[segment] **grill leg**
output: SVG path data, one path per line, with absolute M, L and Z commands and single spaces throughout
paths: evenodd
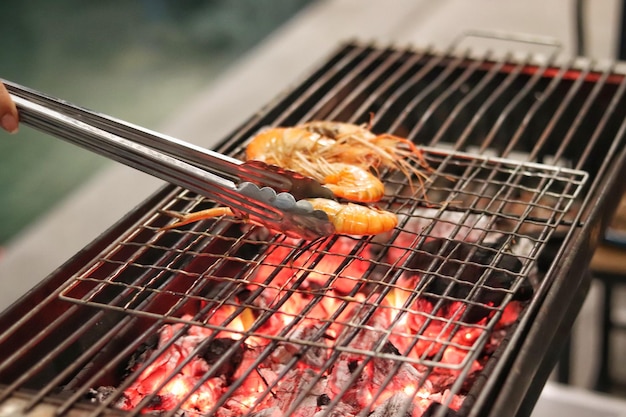
M 545 340 L 549 347 L 545 355 L 537 367 L 537 371 L 533 376 L 526 393 L 519 407 L 515 413 L 515 417 L 530 417 L 538 399 L 551 372 L 560 358 L 562 348 L 565 341 L 569 340 L 572 328 L 576 318 L 581 309 L 588 292 L 591 279 L 589 272 L 584 272 L 584 277 L 581 281 L 578 287 L 568 289 L 574 294 L 571 302 L 563 313 L 562 319 L 559 321 L 554 333 L 550 337 Z M 541 318 L 547 318 L 543 314 Z M 509 406 L 510 402 L 509 400 L 506 405 Z M 509 412 L 505 415 L 512 415 Z
M 564 384 L 570 384 L 571 348 L 571 333 L 567 338 L 565 345 L 562 350 L 561 354 L 559 358 L 559 362 L 557 363 L 556 376 L 558 382 Z
M 601 330 L 599 352 L 599 359 L 598 374 L 594 388 L 596 391 L 607 392 L 610 390 L 613 384 L 610 369 L 609 369 L 611 333 L 613 329 L 613 324 L 611 315 L 612 311 L 612 293 L 613 287 L 612 278 L 601 274 L 597 277 L 602 281 L 603 285 L 602 296 L 600 302 Z

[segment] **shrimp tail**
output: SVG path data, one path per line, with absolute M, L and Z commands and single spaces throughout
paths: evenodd
M 343 204 L 330 200 L 318 198 L 316 199 L 308 199 L 315 209 L 322 210 L 327 214 L 337 233 L 353 235 L 374 235 L 390 231 L 397 226 L 398 222 L 397 214 L 379 209 L 352 203 Z

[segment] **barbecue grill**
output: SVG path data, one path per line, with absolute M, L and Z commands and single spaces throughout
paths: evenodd
M 248 139 L 265 126 L 291 126 L 314 119 L 367 124 L 371 130 L 405 137 L 422 147 L 428 180 L 420 183 L 393 172 L 381 172 L 387 191 L 380 207 L 398 213 L 400 223 L 390 234 L 366 237 L 336 235 L 307 243 L 229 218 L 213 218 L 172 230 L 162 229 L 172 221 L 166 210 L 189 212 L 213 206 L 213 202 L 173 185 L 165 186 L 24 296 L 0 316 L 0 415 L 140 415 L 193 416 L 372 415 L 490 416 L 528 415 L 556 360 L 590 285 L 587 267 L 595 244 L 622 191 L 618 178 L 624 173 L 625 79 L 612 65 L 601 69 L 586 61 L 563 64 L 548 60 L 478 57 L 466 53 L 405 49 L 350 42 L 342 45 L 303 81 L 261 110 L 217 146 L 218 151 L 241 159 Z

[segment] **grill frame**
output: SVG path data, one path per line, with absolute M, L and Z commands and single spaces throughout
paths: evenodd
M 618 181 L 626 174 L 626 150 L 622 150 L 616 158 L 615 163 L 605 174 L 606 181 L 599 185 L 594 183 L 596 192 L 588 194 L 584 205 L 587 209 L 587 219 L 580 231 L 573 236 L 570 243 L 563 246 L 559 252 L 561 261 L 552 271 L 557 277 L 542 303 L 539 299 L 533 300 L 529 306 L 526 315 L 519 325 L 503 356 L 491 375 L 491 380 L 478 395 L 470 416 L 480 416 L 485 411 L 494 416 L 509 415 L 511 409 L 517 410 L 515 416 L 529 416 L 564 348 L 569 349 L 568 341 L 576 318 L 582 307 L 590 287 L 592 278 L 589 267 L 593 253 L 619 203 L 621 195 L 626 191 L 626 187 Z M 542 347 L 550 336 L 549 349 Z M 593 201 L 602 201 L 604 204 L 589 204 Z M 511 373 L 515 373 L 515 378 L 506 378 Z M 560 304 L 565 304 L 566 308 L 559 308 Z M 503 384 L 496 390 L 499 381 Z
M 484 389 L 479 390 L 469 415 L 485 415 L 483 411 L 490 412 L 494 415 L 510 415 L 511 398 L 524 409 L 527 403 L 533 403 L 532 394 L 526 395 L 523 390 L 510 386 L 524 383 L 535 390 L 543 385 L 546 365 L 538 365 L 531 370 L 515 364 L 524 363 L 520 358 L 533 358 L 532 354 L 545 357 L 545 363 L 555 362 L 553 357 L 558 348 L 539 348 L 538 344 L 545 338 L 532 322 L 534 317 L 552 333 L 556 334 L 571 327 L 567 325 L 568 318 L 564 310 L 555 307 L 556 302 L 551 300 L 562 300 L 563 285 L 568 271 L 581 271 L 591 257 L 591 253 L 602 227 L 602 222 L 609 218 L 601 215 L 605 208 L 610 212 L 618 202 L 613 191 L 619 188 L 618 179 L 624 172 L 623 168 L 626 158 L 623 151 L 615 160 L 613 166 L 602 165 L 603 169 L 598 174 L 590 188 L 596 192 L 588 194 L 583 205 L 586 210 L 581 217 L 582 228 L 570 228 L 566 239 L 568 243 L 561 248 L 561 263 L 552 271 L 559 279 L 552 286 L 562 291 L 549 291 L 544 299 L 534 299 L 506 348 L 502 347 L 499 351 L 502 355 L 494 369 L 489 374 L 489 380 Z M 54 296 L 65 283 L 66 277 L 80 268 L 85 259 L 89 259 L 90 254 L 95 254 L 112 244 L 134 224 L 145 216 L 145 209 L 153 206 L 176 193 L 176 187 L 166 186 L 51 275 L 15 304 L 0 318 L 0 326 L 5 328 L 11 324 L 11 318 L 15 319 L 24 313 L 25 305 L 32 303 L 43 304 L 44 296 L 48 291 Z M 580 288 L 572 294 L 565 294 L 570 300 L 570 311 L 578 311 L 590 279 L 583 274 L 575 280 Z M 544 324 L 550 316 L 559 315 L 564 318 L 552 326 Z M 515 370 L 518 377 L 515 382 L 505 378 L 506 372 Z M 235 136 L 224 141 L 219 148 L 224 149 L 228 144 L 240 140 Z M 502 390 L 496 389 L 498 381 L 507 383 Z M 591 201 L 601 201 L 605 203 L 600 206 L 592 207 Z M 569 278 L 568 284 L 572 284 L 573 278 Z M 604 181 L 597 183 L 601 176 Z M 586 241 L 586 236 L 591 236 L 590 240 Z M 496 404 L 491 407 L 488 403 Z

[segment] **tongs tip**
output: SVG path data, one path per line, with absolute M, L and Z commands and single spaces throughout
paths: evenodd
M 238 191 L 243 195 L 255 200 L 260 201 L 280 211 L 280 217 L 275 219 L 269 218 L 260 219 L 261 224 L 272 229 L 277 230 L 289 236 L 303 238 L 309 240 L 315 239 L 333 234 L 335 229 L 328 216 L 324 211 L 320 210 L 314 209 L 312 204 L 304 199 L 298 201 L 291 193 L 283 192 L 277 193 L 273 188 L 267 187 L 259 187 L 255 184 L 248 182 L 243 182 L 238 187 Z
M 288 192 L 298 200 L 309 198 L 323 198 L 331 200 L 336 200 L 334 193 L 329 189 L 316 180 L 295 171 L 261 161 L 257 160 L 250 160 L 243 162 L 240 166 L 240 170 L 243 175 L 239 177 L 244 181 L 249 181 L 261 186 L 270 186 L 280 192 Z

